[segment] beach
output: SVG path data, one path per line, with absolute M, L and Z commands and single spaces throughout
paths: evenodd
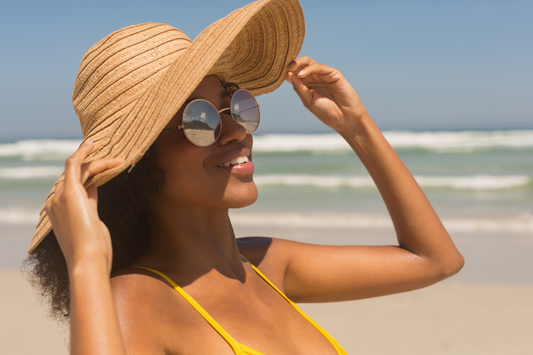
M 301 308 L 336 338 L 349 354 L 396 354 L 400 355 L 435 354 L 506 354 L 533 354 L 533 195 L 533 130 L 516 131 L 488 131 L 426 132 L 392 131 L 383 133 L 418 181 L 467 262 L 460 273 L 438 284 L 420 290 L 372 299 L 330 304 L 301 304 Z M 385 245 L 396 244 L 393 226 L 374 183 L 347 144 L 336 134 L 311 135 L 255 135 L 253 159 L 255 167 L 254 180 L 259 190 L 259 200 L 250 207 L 230 212 L 236 236 L 269 236 L 309 243 L 339 245 Z M 23 140 L 0 143 L 0 315 L 0 355 L 65 354 L 68 334 L 49 321 L 19 269 L 27 251 L 43 201 L 63 169 L 65 158 L 78 147 L 79 140 Z
M 497 235 L 489 236 L 490 242 L 486 240 L 487 236 L 470 233 L 453 236 L 466 261 L 466 265 L 459 274 L 441 283 L 417 291 L 371 299 L 347 302 L 322 304 L 298 304 L 304 311 L 339 341 L 348 354 L 403 354 L 407 355 L 428 354 L 504 354 L 508 355 L 531 354 L 533 350 L 531 335 L 533 327 L 533 239 L 531 235 L 516 235 L 506 236 L 506 243 L 497 243 L 505 236 Z M 66 354 L 67 333 L 45 317 L 43 307 L 39 305 L 29 285 L 22 277 L 16 263 L 25 255 L 27 243 L 9 243 L 11 259 L 7 262 L 5 250 L 7 229 L 0 229 L 2 233 L 1 246 L 3 263 L 0 278 L 3 290 L 0 294 L 0 333 L 2 337 L 0 344 L 0 353 L 6 355 L 46 354 Z M 393 235 L 388 231 L 336 229 L 253 228 L 235 225 L 237 236 L 254 235 L 267 235 L 307 242 L 327 241 L 331 244 L 345 244 L 349 235 L 355 244 L 387 244 L 394 241 Z M 22 240 L 24 234 L 31 233 L 32 226 L 10 228 L 12 240 Z

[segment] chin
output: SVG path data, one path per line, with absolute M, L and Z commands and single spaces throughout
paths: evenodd
M 227 192 L 223 199 L 224 199 L 228 208 L 241 208 L 249 206 L 256 202 L 258 198 L 258 191 L 254 183 L 252 188 L 251 186 L 246 188 L 241 188 L 236 191 Z

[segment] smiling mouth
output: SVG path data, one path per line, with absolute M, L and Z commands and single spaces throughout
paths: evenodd
M 239 164 L 244 164 L 248 162 L 249 161 L 248 157 L 244 155 L 231 160 L 217 166 L 222 167 L 227 167 Z

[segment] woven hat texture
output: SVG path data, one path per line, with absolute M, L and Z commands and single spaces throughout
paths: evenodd
M 181 31 L 167 24 L 148 23 L 125 27 L 108 35 L 90 48 L 81 61 L 72 96 L 74 109 L 78 116 L 85 141 L 93 141 L 95 145 L 93 152 L 87 157 L 86 161 L 105 158 L 122 158 L 126 161 L 117 167 L 94 176 L 86 184 L 99 186 L 136 164 L 189 96 L 206 75 L 213 74 L 226 81 L 233 82 L 256 95 L 272 92 L 283 83 L 288 64 L 296 58 L 302 46 L 305 30 L 303 12 L 298 0 L 260 0 L 234 11 L 227 16 L 212 24 L 192 41 Z M 31 253 L 53 228 L 43 206 L 28 252 Z M 52 197 L 58 184 L 65 178 L 63 174 L 55 184 L 45 202 Z

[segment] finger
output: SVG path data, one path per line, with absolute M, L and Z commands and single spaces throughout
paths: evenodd
M 96 160 L 86 163 L 84 163 L 81 167 L 80 179 L 79 182 L 83 185 L 91 177 L 95 175 L 118 166 L 125 161 L 123 159 L 100 159 Z
M 77 151 L 70 156 L 66 161 L 65 166 L 65 184 L 68 185 L 80 182 L 81 166 L 85 159 L 90 153 L 94 147 L 94 142 L 88 141 L 80 146 Z
M 295 73 L 295 74 L 304 68 L 316 62 L 308 56 L 303 56 L 296 59 L 292 62 L 289 64 L 288 71 Z
M 51 196 L 50 196 L 45 204 L 45 210 L 52 222 L 53 222 L 54 212 L 54 206 L 62 194 L 64 186 L 64 179 L 60 178 L 56 183 L 53 188 Z
M 292 84 L 293 88 L 300 98 L 305 107 L 309 108 L 312 101 L 312 94 L 306 85 L 304 85 L 301 79 L 293 73 L 289 72 L 288 74 L 287 72 L 287 80 Z
M 297 76 L 302 79 L 307 77 L 313 74 L 318 75 L 331 75 L 335 73 L 335 69 L 331 67 L 318 63 L 317 64 L 316 62 L 304 68 L 297 73 Z M 338 78 L 334 78 L 337 79 L 338 81 Z

